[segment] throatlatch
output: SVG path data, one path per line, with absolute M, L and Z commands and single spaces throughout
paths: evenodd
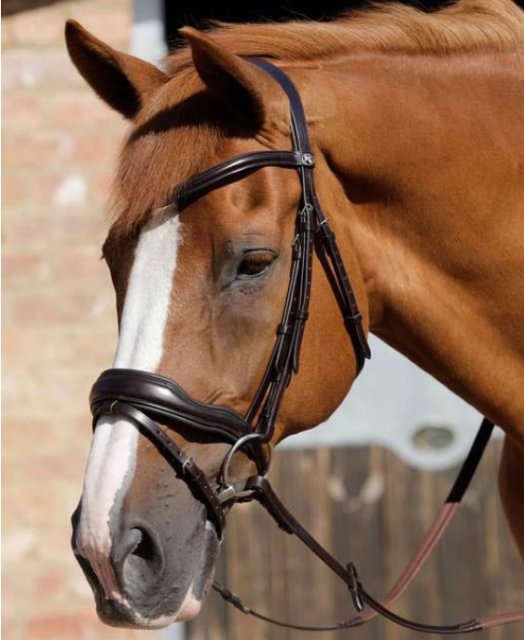
M 224 162 L 190 179 L 177 194 L 176 202 L 179 212 L 206 193 L 238 180 L 262 168 L 271 166 L 297 170 L 301 186 L 301 195 L 297 210 L 289 283 L 281 320 L 277 328 L 273 350 L 248 412 L 243 416 L 229 408 L 200 402 L 192 398 L 173 380 L 153 373 L 127 369 L 111 369 L 102 373 L 93 387 L 90 398 L 94 428 L 102 415 L 115 415 L 127 418 L 152 442 L 194 494 L 205 506 L 219 538 L 223 535 L 226 511 L 237 501 L 258 501 L 286 533 L 295 535 L 347 585 L 357 614 L 345 622 L 324 626 L 305 626 L 278 621 L 250 609 L 232 592 L 215 582 L 213 588 L 241 611 L 278 625 L 301 630 L 324 631 L 359 626 L 379 614 L 404 627 L 428 633 L 449 634 L 464 633 L 524 620 L 523 612 L 502 614 L 454 625 L 436 626 L 414 622 L 397 615 L 388 608 L 409 585 L 440 538 L 470 482 L 493 429 L 493 424 L 485 418 L 476 439 L 447 500 L 413 558 L 382 603 L 373 598 L 362 586 L 353 563 L 343 566 L 295 519 L 277 497 L 266 478 L 270 452 L 270 444 L 283 397 L 293 375 L 298 372 L 302 339 L 309 312 L 313 253 L 317 255 L 333 290 L 355 353 L 358 373 L 370 354 L 359 308 L 332 229 L 321 208 L 315 189 L 313 174 L 315 160 L 310 143 L 304 110 L 298 91 L 285 73 L 268 61 L 249 58 L 250 62 L 269 74 L 285 91 L 290 103 L 292 151 L 267 151 L 242 154 Z M 230 443 L 231 449 L 225 458 L 218 478 L 210 480 L 191 458 L 172 441 L 159 424 L 175 431 L 183 428 L 213 441 Z M 239 490 L 229 482 L 228 471 L 232 455 L 241 450 L 255 462 L 258 474 L 248 479 L 245 489 Z

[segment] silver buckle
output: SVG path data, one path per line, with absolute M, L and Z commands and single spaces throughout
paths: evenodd
M 249 433 L 238 439 L 232 446 L 224 458 L 218 480 L 219 488 L 217 493 L 217 497 L 220 503 L 232 500 L 244 499 L 250 496 L 255 492 L 252 490 L 238 490 L 230 480 L 229 475 L 229 468 L 234 455 L 248 442 L 252 440 L 262 440 L 262 435 L 258 433 Z M 272 446 L 268 444 L 270 455 L 268 465 L 264 477 L 268 474 L 271 458 Z
M 222 488 L 217 495 L 218 503 L 222 504 L 231 500 L 237 500 L 237 493 L 236 489 L 233 485 L 229 485 Z
M 302 153 L 301 158 L 302 164 L 309 167 L 314 166 L 315 162 L 314 156 L 313 154 L 308 152 L 309 153 Z

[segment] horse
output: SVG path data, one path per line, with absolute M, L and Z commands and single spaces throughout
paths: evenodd
M 375 6 L 340 16 L 336 21 L 275 24 L 214 25 L 208 32 L 184 27 L 185 45 L 168 56 L 163 69 L 112 48 L 72 20 L 66 24 L 66 42 L 74 65 L 99 97 L 131 123 L 121 152 L 111 200 L 112 219 L 103 251 L 115 289 L 119 337 L 112 371 L 137 372 L 136 387 L 173 395 L 196 415 L 203 406 L 213 417 L 205 433 L 182 423 L 168 434 L 164 422 L 113 410 L 114 402 L 98 415 L 80 503 L 73 517 L 73 549 L 93 589 L 100 618 L 110 624 L 152 629 L 196 617 L 210 587 L 221 538 L 220 525 L 213 522 L 214 497 L 206 496 L 228 458 L 228 488 L 241 492 L 257 463 L 269 456 L 269 445 L 326 421 L 349 391 L 362 366 L 354 330 L 349 340 L 330 272 L 313 256 L 308 266 L 312 283 L 308 321 L 303 313 L 300 359 L 293 367 L 265 440 L 245 442 L 237 448 L 212 434 L 214 419 L 224 433 L 228 424 L 249 411 L 275 344 L 275 333 L 289 331 L 280 324 L 296 253 L 297 204 L 303 196 L 306 157 L 295 154 L 288 95 L 262 64 L 266 61 L 289 77 L 302 98 L 313 150 L 318 199 L 334 231 L 357 309 L 361 336 L 372 332 L 436 378 L 506 431 L 499 476 L 500 495 L 515 542 L 524 556 L 524 128 L 521 121 L 524 84 L 524 14 L 511 0 L 463 0 L 431 14 L 398 4 Z M 282 164 L 262 165 L 178 205 L 194 174 L 217 177 L 210 168 L 240 157 L 260 158 L 279 151 Z M 200 478 L 190 485 L 173 471 L 157 440 L 184 469 L 198 467 Z M 156 429 L 156 441 L 142 437 L 143 428 Z

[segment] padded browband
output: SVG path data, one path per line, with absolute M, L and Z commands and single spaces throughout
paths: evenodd
M 103 415 L 108 415 L 111 402 L 120 401 L 131 404 L 145 413 L 151 418 L 173 429 L 179 429 L 182 425 L 216 438 L 220 441 L 234 443 L 242 436 L 252 432 L 252 428 L 239 413 L 226 407 L 204 403 L 193 399 L 173 380 L 160 375 L 132 369 L 114 368 L 103 372 L 93 386 L 90 396 L 90 403 L 94 424 Z

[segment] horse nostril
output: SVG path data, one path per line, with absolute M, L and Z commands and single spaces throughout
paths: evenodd
M 159 542 L 156 539 L 153 532 L 142 526 L 137 526 L 129 529 L 113 542 L 112 558 L 116 570 L 121 569 L 127 564 L 144 567 L 146 566 L 157 567 L 162 564 L 162 553 Z
M 161 544 L 154 532 L 147 527 L 140 526 L 129 529 L 124 538 L 126 542 L 123 546 L 124 553 L 120 557 L 119 567 L 115 567 L 117 572 L 122 571 L 121 576 L 123 580 L 123 584 L 141 583 L 144 588 L 151 580 L 155 580 L 161 572 L 164 563 L 164 559 Z
M 148 532 L 142 529 L 134 529 L 133 531 L 138 533 L 140 537 L 138 539 L 136 545 L 129 554 L 141 558 L 147 562 L 151 562 L 158 558 L 158 552 L 152 538 L 148 533 Z

